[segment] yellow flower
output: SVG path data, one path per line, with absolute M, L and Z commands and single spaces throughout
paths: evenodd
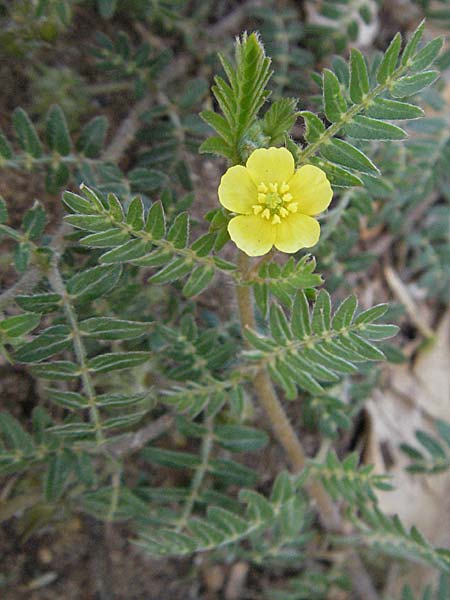
M 305 165 L 296 170 L 293 157 L 287 149 L 273 147 L 268 149 L 256 149 L 249 157 L 245 167 L 240 165 L 229 168 L 223 176 L 218 191 L 220 201 L 223 206 L 238 215 L 231 219 L 228 225 L 228 230 L 231 238 L 240 249 L 250 256 L 260 256 L 269 252 L 274 245 L 278 250 L 288 253 L 295 253 L 301 248 L 306 248 L 316 245 L 320 235 L 320 224 L 313 217 L 326 209 L 331 202 L 332 190 L 325 173 L 320 169 L 312 165 Z

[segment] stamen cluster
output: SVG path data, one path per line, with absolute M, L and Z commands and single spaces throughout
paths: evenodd
M 292 202 L 293 197 L 289 190 L 289 185 L 284 182 L 280 184 L 276 183 L 268 183 L 260 182 L 257 188 L 258 192 L 258 203 L 252 206 L 253 212 L 256 215 L 260 214 L 264 218 L 271 221 L 274 225 L 281 223 L 281 220 L 290 214 L 298 211 L 298 202 Z

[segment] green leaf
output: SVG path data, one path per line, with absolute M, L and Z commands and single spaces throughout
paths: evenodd
M 60 389 L 47 388 L 46 391 L 48 398 L 57 405 L 69 410 L 83 410 L 88 406 L 88 402 L 87 398 L 76 392 L 59 390 Z
M 446 458 L 446 453 L 444 449 L 435 438 L 430 435 L 424 431 L 416 431 L 416 437 L 420 444 L 429 452 L 432 457 L 439 458 Z
M 209 466 L 209 471 L 216 476 L 236 485 L 253 485 L 259 477 L 256 472 L 251 469 L 234 461 L 221 459 L 215 459 L 210 461 Z
M 42 155 L 42 145 L 34 127 L 26 112 L 21 108 L 16 108 L 13 114 L 12 120 L 17 136 L 18 142 L 22 150 L 34 158 L 39 159 Z
M 165 235 L 166 230 L 165 217 L 163 207 L 161 202 L 155 202 L 150 209 L 148 214 L 147 219 L 145 226 L 145 231 L 151 234 L 152 238 L 156 240 L 162 239 Z
M 84 126 L 77 141 L 76 146 L 77 150 L 82 153 L 88 158 L 97 158 L 101 153 L 104 143 L 108 126 L 108 121 L 106 117 L 102 116 L 98 116 L 94 118 Z
M 311 157 L 309 160 L 310 163 L 315 165 L 322 169 L 326 174 L 331 184 L 335 187 L 345 187 L 362 186 L 363 182 L 360 177 L 344 168 L 319 157 Z
M 1 130 L 0 131 L 0 157 L 3 159 L 8 160 L 12 158 L 13 156 L 13 151 L 11 146 L 8 140 Z
M 342 115 L 347 109 L 347 104 L 342 94 L 339 81 L 333 72 L 326 68 L 323 72 L 323 96 L 325 115 L 330 122 L 336 122 L 340 120 Z
M 113 17 L 116 11 L 118 0 L 97 0 L 97 6 L 101 17 L 105 19 L 109 19 Z
M 404 50 L 402 54 L 401 64 L 406 65 L 413 61 L 409 61 L 415 53 L 423 34 L 425 24 L 425 20 L 422 20 L 421 22 L 413 33 L 410 39 L 406 45 Z
M 45 228 L 47 221 L 46 213 L 41 204 L 37 201 L 35 201 L 33 207 L 25 213 L 22 223 L 22 228 L 28 239 L 33 240 L 40 238 Z
M 350 67 L 350 83 L 349 88 L 351 100 L 356 104 L 361 103 L 364 99 L 369 90 L 369 78 L 366 63 L 363 55 L 357 48 L 351 48 Z
M 58 193 L 67 183 L 70 177 L 70 173 L 69 169 L 67 165 L 62 162 L 55 166 L 50 165 L 47 172 L 46 179 L 46 189 L 49 193 L 54 194 Z
M 403 77 L 394 82 L 389 91 L 394 98 L 401 98 L 413 95 L 419 92 L 423 89 L 431 85 L 439 76 L 439 71 L 425 71 L 409 76 Z
M 349 333 L 349 338 L 352 344 L 356 349 L 363 357 L 369 360 L 385 360 L 385 356 L 383 352 L 365 340 L 361 338 L 352 332 Z
M 141 231 L 144 227 L 144 208 L 140 197 L 135 197 L 131 202 L 128 208 L 126 220 L 127 225 L 131 227 L 134 231 Z
M 174 468 L 179 468 L 186 469 L 184 468 L 195 469 L 200 465 L 201 461 L 197 455 L 186 452 L 182 452 L 153 447 L 146 447 L 140 454 L 143 459 L 159 465 Z
M 201 265 L 194 270 L 185 284 L 183 288 L 183 293 L 186 297 L 190 297 L 195 296 L 201 293 L 210 283 L 214 277 L 215 272 L 211 266 L 207 265 Z
M 119 408 L 131 406 L 140 403 L 147 398 L 148 394 L 147 393 L 127 394 L 111 394 L 107 393 L 96 396 L 96 405 L 101 407 L 108 408 Z
M 14 250 L 14 264 L 16 269 L 19 273 L 23 273 L 27 269 L 29 262 L 31 254 L 31 245 L 26 242 L 21 242 L 17 244 Z
M 147 413 L 147 411 L 141 411 L 133 413 L 124 414 L 106 419 L 103 423 L 103 428 L 106 430 L 111 429 L 115 429 L 129 427 L 135 424 L 141 420 Z
M 53 105 L 48 111 L 46 119 L 46 138 L 50 149 L 62 156 L 67 156 L 71 150 L 71 141 L 64 113 L 58 105 Z
M 248 527 L 247 521 L 232 512 L 219 507 L 210 507 L 207 512 L 208 520 L 215 527 L 219 530 L 226 532 L 226 536 L 239 536 L 243 534 L 247 531 Z
M 224 117 L 210 110 L 207 110 L 200 113 L 201 118 L 217 132 L 223 139 L 227 147 L 233 143 L 233 139 L 230 133 L 229 125 Z M 213 137 L 208 139 L 214 139 Z
M 216 154 L 220 156 L 233 160 L 234 156 L 234 152 L 229 145 L 225 140 L 216 136 L 214 136 L 209 138 L 200 145 L 199 152 L 204 153 Z
M 358 302 L 356 297 L 352 295 L 343 300 L 336 311 L 333 318 L 332 324 L 334 331 L 340 331 L 350 326 L 352 322 L 357 306 Z
M 296 294 L 292 311 L 291 326 L 293 334 L 299 339 L 303 339 L 311 334 L 311 329 L 309 307 L 308 302 L 304 293 L 301 291 Z
M 311 327 L 313 332 L 319 335 L 330 330 L 331 326 L 330 317 L 331 319 L 331 300 L 329 294 L 323 288 L 319 293 L 319 294 L 313 308 L 313 312 L 311 322 Z
M 266 433 L 257 429 L 240 425 L 217 425 L 214 431 L 215 436 L 219 444 L 224 448 L 234 452 L 239 452 L 256 451 L 268 445 L 269 439 Z
M 364 116 L 356 116 L 345 128 L 346 132 L 348 135 L 357 139 L 368 140 L 404 140 L 407 136 L 405 131 L 396 125 L 368 117 Z
M 338 139 L 332 139 L 329 143 L 322 146 L 321 151 L 321 155 L 330 161 L 361 172 L 370 173 L 379 173 L 378 169 L 368 157 L 360 150 L 348 142 Z
M 66 449 L 50 455 L 47 466 L 47 470 L 44 481 L 44 497 L 47 502 L 52 503 L 57 501 L 63 493 L 69 475 L 74 465 L 73 455 Z
M 444 37 L 439 37 L 434 39 L 428 43 L 412 58 L 410 68 L 410 72 L 415 72 L 422 71 L 431 65 L 437 57 L 443 45 L 444 41 Z
M 133 190 L 135 189 L 141 191 L 150 192 L 158 189 L 162 187 L 166 181 L 166 175 L 160 171 L 152 169 L 138 167 L 128 172 L 128 180 Z
M 269 323 L 270 321 L 271 334 L 278 344 L 282 345 L 286 345 L 287 342 L 292 339 L 292 334 L 288 323 L 285 315 L 282 309 L 276 304 L 272 304 L 270 308 L 270 316 Z
M 259 521 L 263 524 L 274 518 L 274 511 L 272 506 L 266 498 L 253 490 L 247 489 L 242 489 L 239 493 L 239 500 L 247 504 L 247 510 L 249 515 L 252 520 Z
M 81 245 L 93 248 L 108 248 L 122 245 L 129 240 L 129 233 L 125 230 L 117 228 L 112 228 L 101 232 L 90 234 L 78 240 Z
M 95 232 L 103 232 L 107 230 L 111 227 L 111 224 L 107 217 L 103 215 L 91 214 L 86 215 L 84 214 L 73 214 L 64 217 L 64 220 L 72 226 L 83 230 Z
M 211 232 L 203 235 L 198 238 L 193 242 L 191 246 L 191 250 L 195 252 L 198 257 L 203 257 L 208 255 L 212 251 L 214 244 L 216 240 L 216 236 L 215 232 Z
M 90 202 L 81 196 L 69 191 L 65 191 L 62 198 L 64 203 L 71 211 L 75 213 L 88 214 L 94 214 L 97 212 Z
M 269 145 L 275 145 L 280 143 L 284 140 L 284 136 L 289 133 L 294 125 L 297 118 L 296 107 L 298 101 L 294 98 L 280 98 L 273 103 L 264 115 L 262 126 L 263 133 L 269 137 Z
M 121 275 L 122 270 L 120 265 L 101 265 L 87 270 L 81 273 L 74 275 L 67 283 L 67 289 L 69 294 L 78 301 L 83 302 L 91 301 L 110 292 L 116 285 Z
M 0 224 L 4 224 L 7 221 L 8 217 L 8 213 L 6 204 L 4 199 L 0 195 Z
M 313 113 L 309 111 L 302 111 L 298 114 L 304 119 L 305 123 L 305 131 L 304 135 L 305 139 L 308 143 L 312 143 L 318 141 L 323 133 L 325 132 L 325 126 L 322 121 L 318 116 Z
M 388 48 L 384 54 L 377 71 L 377 80 L 379 84 L 384 84 L 394 71 L 396 67 L 398 58 L 400 52 L 401 46 L 401 37 L 400 33 L 397 33 L 391 42 Z
M 192 265 L 188 262 L 186 262 L 185 258 L 181 257 L 174 260 L 168 264 L 162 269 L 157 273 L 150 278 L 151 282 L 159 284 L 168 283 L 176 280 L 188 274 L 192 269 Z
M 67 361 L 51 361 L 53 362 L 33 365 L 31 370 L 34 375 L 43 379 L 56 380 L 70 380 L 79 375 L 79 368 L 77 364 Z
M 112 249 L 101 256 L 100 261 L 105 264 L 109 264 L 127 262 L 141 258 L 148 252 L 151 247 L 151 242 L 140 239 L 132 239 L 122 245 Z
M 424 116 L 424 111 L 419 107 L 408 103 L 385 99 L 383 98 L 376 98 L 366 111 L 367 116 L 378 119 L 395 120 L 399 120 L 416 119 Z
M 362 312 L 357 316 L 355 320 L 355 324 L 370 323 L 380 318 L 385 314 L 388 309 L 388 304 L 379 304 Z
M 57 294 L 48 293 L 44 294 L 37 294 L 29 296 L 25 295 L 19 295 L 14 299 L 21 308 L 27 311 L 42 313 L 48 313 L 57 310 L 61 301 L 61 297 Z
M 187 245 L 189 237 L 189 215 L 185 212 L 178 215 L 169 230 L 167 234 L 167 240 L 172 242 L 173 246 L 178 249 L 185 248 Z
M 271 75 L 270 66 L 270 59 L 265 56 L 264 48 L 257 35 L 253 33 L 248 36 L 245 32 L 240 39 L 236 40 L 235 49 L 236 71 L 236 80 L 230 73 L 226 61 L 221 61 L 231 80 L 231 84 L 235 95 L 236 107 L 235 119 L 236 133 L 236 139 L 239 140 L 242 135 L 253 123 L 259 110 L 263 104 L 267 95 L 265 88 Z
M 80 330 L 83 335 L 103 340 L 120 340 L 133 339 L 141 336 L 150 331 L 153 323 L 145 322 L 141 322 L 122 320 L 109 317 L 93 317 L 80 322 Z
M 277 476 L 273 485 L 270 500 L 272 504 L 277 505 L 281 505 L 285 503 L 293 496 L 294 492 L 294 488 L 291 477 L 286 471 L 281 471 Z
M 130 368 L 136 367 L 141 365 L 148 361 L 151 356 L 149 352 L 139 351 L 133 352 L 126 352 L 108 353 L 97 356 L 89 360 L 89 368 L 90 370 L 98 373 Z
M 16 361 L 28 363 L 33 362 L 38 362 L 59 353 L 72 346 L 72 342 L 70 336 L 70 329 L 64 325 L 57 325 L 47 329 L 34 339 L 17 350 L 15 357 Z
M 398 333 L 399 329 L 396 325 L 384 324 L 367 324 L 364 328 L 360 330 L 360 335 L 367 338 L 371 340 L 383 340 L 388 339 L 394 336 Z
M 193 535 L 199 542 L 205 546 L 213 546 L 215 547 L 221 544 L 226 538 L 226 534 L 209 523 L 195 518 L 189 520 L 188 526 Z
M 13 338 L 21 336 L 35 329 L 39 325 L 42 315 L 30 313 L 26 313 L 24 314 L 18 315 L 6 318 L 0 321 L 0 334 L 9 338 Z
M 8 413 L 2 412 L 0 415 L 0 432 L 2 432 L 5 440 L 11 448 L 23 454 L 32 454 L 34 451 L 34 445 L 32 437 L 23 429 L 17 420 Z

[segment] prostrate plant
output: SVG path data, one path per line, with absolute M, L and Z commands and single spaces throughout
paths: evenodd
M 33 412 L 33 429 L 29 433 L 8 413 L 1 413 L 0 465 L 4 473 L 42 473 L 44 494 L 41 505 L 89 513 L 107 521 L 130 520 L 137 531 L 136 543 L 153 555 L 176 556 L 209 551 L 242 557 L 259 564 L 273 561 L 315 574 L 324 591 L 343 578 L 331 568 L 324 572 L 320 556 L 315 556 L 314 534 L 320 529 L 323 546 L 350 543 L 409 560 L 424 562 L 450 573 L 450 553 L 433 547 L 414 528 L 408 533 L 398 519 L 383 515 L 377 507 L 376 490 L 390 488 L 386 478 L 375 475 L 352 454 L 340 460 L 332 450 L 308 458 L 296 430 L 286 416 L 286 401 L 302 401 L 318 418 L 325 449 L 339 428 L 348 428 L 359 405 L 344 391 L 357 386 L 351 377 L 364 374 L 368 363 L 385 359 L 378 342 L 395 335 L 397 327 L 377 321 L 387 312 L 386 304 L 360 311 L 353 294 L 334 307 L 310 255 L 282 260 L 268 253 L 272 245 L 292 253 L 317 241 L 320 226 L 312 217 L 328 207 L 332 188 L 340 195 L 340 214 L 344 214 L 353 186 L 382 186 L 383 178 L 372 159 L 361 149 L 359 140 L 403 140 L 407 133 L 390 121 L 419 118 L 423 111 L 406 99 L 434 82 L 439 72 L 429 69 L 442 44 L 440 39 L 421 47 L 422 23 L 402 50 L 398 34 L 380 60 L 369 66 L 360 51 L 352 49 L 349 66 L 342 59 L 322 74 L 323 118 L 310 111 L 297 111 L 295 100 L 279 98 L 260 114 L 269 96 L 270 62 L 257 35 L 243 35 L 236 43 L 235 65 L 221 57 L 227 81 L 218 75 L 213 90 L 220 112 L 204 111 L 201 116 L 218 134 L 203 143 L 201 151 L 223 155 L 231 162 L 222 186 L 231 172 L 240 174 L 219 197 L 224 206 L 208 212 L 209 232 L 195 235 L 190 217 L 165 189 L 159 200 L 119 195 L 89 178 L 79 194 L 66 190 L 62 199 L 69 213 L 56 240 L 43 236 L 46 216 L 38 205 L 26 214 L 20 231 L 6 226 L 6 207 L 1 204 L 2 231 L 16 242 L 17 271 L 33 270 L 32 287 L 27 294 L 8 293 L 25 312 L 5 317 L 0 325 L 1 343 L 9 360 L 28 365 L 34 377 L 51 382 L 45 390 L 45 401 L 61 410 L 54 413 L 38 406 Z M 3 168 L 50 164 L 66 171 L 71 160 L 76 164 L 78 180 L 102 161 L 98 120 L 77 142 L 83 157 L 73 156 L 62 113 L 55 108 L 48 117 L 47 140 L 52 154 L 44 155 L 38 136 L 23 111 L 16 112 L 14 122 L 22 152 L 16 153 L 2 137 Z M 255 419 L 254 403 L 262 405 L 276 439 L 284 450 L 292 470 L 274 475 L 269 489 L 260 487 L 258 472 L 234 458 L 234 454 L 262 450 L 270 439 Z M 214 284 L 216 275 L 235 286 L 241 326 L 201 310 L 198 295 Z M 375 588 L 354 548 L 347 551 L 347 569 L 353 591 L 368 600 L 378 598 Z M 178 469 L 192 473 L 189 486 L 162 487 L 151 485 L 147 468 Z M 233 234 L 234 211 L 252 219 L 243 236 L 257 242 L 260 251 L 254 253 Z M 241 251 L 235 263 L 218 255 L 230 235 L 249 254 L 266 255 L 255 264 Z M 128 484 L 126 456 L 139 450 L 143 473 L 135 486 Z M 153 442 L 169 429 L 181 439 L 193 438 L 189 451 Z M 314 221 L 314 239 L 301 227 L 279 236 L 294 214 Z M 298 115 L 305 121 L 305 145 L 298 145 L 289 135 Z M 283 597 L 304 598 L 306 579 L 292 595 Z M 309 195 L 321 205 L 305 208 Z M 299 172 L 311 175 L 291 185 Z M 267 243 L 266 223 L 275 237 Z M 321 200 L 312 191 L 325 190 Z

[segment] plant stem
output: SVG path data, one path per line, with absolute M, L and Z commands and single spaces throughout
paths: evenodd
M 285 451 L 288 459 L 295 473 L 305 468 L 306 455 L 302 445 L 278 398 L 266 368 L 262 367 L 257 373 L 253 381 L 258 400 L 265 412 L 270 422 L 275 437 Z M 350 533 L 350 528 L 341 518 L 339 511 L 319 481 L 313 479 L 306 483 L 307 490 L 316 505 L 320 520 L 327 530 L 344 535 Z M 370 577 L 366 572 L 363 564 L 355 551 L 350 551 L 347 566 L 353 582 L 354 591 L 359 593 L 361 598 L 368 600 L 378 600 L 378 595 L 374 589 Z M 242 330 L 248 328 L 255 329 L 255 321 L 250 286 L 242 286 L 236 285 L 236 291 Z M 237 263 L 244 281 L 249 268 L 249 258 L 243 252 L 239 252 Z
M 79 328 L 76 314 L 62 277 L 58 267 L 58 254 L 55 252 L 52 259 L 52 263 L 48 278 L 51 286 L 55 293 L 59 294 L 62 299 L 64 312 L 72 332 L 74 350 L 80 369 L 80 377 L 82 381 L 84 391 L 87 397 L 88 401 L 90 420 L 94 424 L 97 442 L 100 446 L 104 441 L 104 436 L 101 423 L 100 414 L 96 402 L 96 397 L 94 385 L 89 372 L 88 363 L 86 352 Z
M 177 523 L 175 531 L 178 532 L 182 531 L 186 525 L 191 515 L 194 505 L 198 498 L 201 485 L 208 469 L 211 451 L 213 446 L 214 430 L 213 432 L 214 418 L 208 416 L 205 421 L 205 425 L 208 430 L 203 438 L 201 448 L 201 463 L 198 467 L 192 480 L 188 498 L 186 502 L 181 516 Z

